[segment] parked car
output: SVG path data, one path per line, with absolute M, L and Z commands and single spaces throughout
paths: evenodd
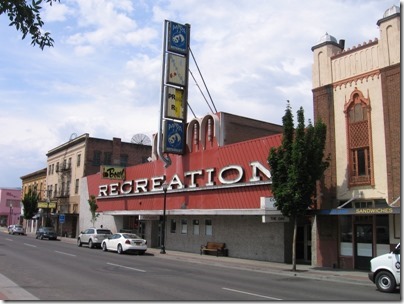
M 20 225 L 10 225 L 8 230 L 9 234 L 15 235 L 13 234 L 25 235 L 25 233 L 24 228 Z
M 391 292 L 395 291 L 397 286 L 400 286 L 400 242 L 392 252 L 378 256 L 374 258 L 370 262 L 371 268 L 371 272 L 369 272 L 368 276 L 371 281 L 376 284 L 377 290 L 384 292 Z
M 133 252 L 137 253 L 141 255 L 145 253 L 147 249 L 147 241 L 143 239 L 137 235 L 132 233 L 116 233 L 103 240 L 101 246 L 104 251 L 116 251 L 120 254 L 127 252 Z
M 88 228 L 80 233 L 77 239 L 77 246 L 81 247 L 83 244 L 87 244 L 89 248 L 100 247 L 103 240 L 112 235 L 112 233 L 109 229 L 101 228 Z
M 56 240 L 57 238 L 57 234 L 54 228 L 52 227 L 40 227 L 36 232 L 36 239 L 38 239 L 38 238 L 42 240 L 46 238 L 46 239 L 51 240 Z

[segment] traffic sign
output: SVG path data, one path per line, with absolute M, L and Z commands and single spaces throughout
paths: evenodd
M 59 217 L 59 223 L 63 224 L 65 221 L 65 214 L 60 214 Z

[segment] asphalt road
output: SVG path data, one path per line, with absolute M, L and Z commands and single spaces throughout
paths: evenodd
M 289 276 L 284 276 L 257 271 L 220 267 L 215 265 L 192 263 L 186 261 L 165 259 L 160 256 L 147 253 L 143 256 L 105 252 L 99 249 L 90 249 L 59 241 L 37 240 L 31 237 L 5 234 L 0 234 L 0 296 L 2 290 L 13 291 L 12 300 L 32 299 L 49 300 L 58 300 L 117 301 L 121 300 L 144 301 L 213 301 L 270 301 L 274 300 L 301 301 L 400 301 L 400 293 L 385 294 L 367 286 L 318 280 Z

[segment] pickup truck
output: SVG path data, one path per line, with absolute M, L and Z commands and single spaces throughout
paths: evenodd
M 384 292 L 391 292 L 395 291 L 396 287 L 400 285 L 400 242 L 392 252 L 378 256 L 370 260 L 371 272 L 367 275 L 371 281 L 376 284 L 378 290 Z

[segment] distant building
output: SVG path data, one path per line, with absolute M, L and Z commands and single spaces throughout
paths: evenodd
M 29 193 L 30 190 L 36 193 L 39 199 L 39 203 L 45 203 L 47 198 L 46 187 L 46 178 L 47 168 L 44 168 L 26 175 L 20 177 L 22 181 L 22 201 L 25 195 Z M 46 212 L 47 210 L 43 208 L 39 208 L 41 212 L 35 215 L 33 219 L 23 221 L 26 232 L 35 232 L 38 226 L 43 226 L 45 223 L 45 219 L 48 214 Z M 24 206 L 21 207 L 24 208 Z
M 401 15 L 399 6 L 392 6 L 377 23 L 380 31 L 380 37 L 347 49 L 343 40 L 338 41 L 332 35 L 326 34 L 313 48 L 313 95 L 315 120 L 322 119 L 327 125 L 327 138 L 326 153 L 331 156 L 330 165 L 319 188 L 318 208 L 322 210 L 316 214 L 313 224 L 312 245 L 313 264 L 320 266 L 337 267 L 348 269 L 369 269 L 369 260 L 373 257 L 389 251 L 400 241 L 401 235 L 400 197 L 401 189 L 401 126 L 401 103 L 400 26 Z
M 35 189 L 40 196 L 38 204 L 40 212 L 32 220 L 27 223 L 28 229 L 35 231 L 36 227 L 44 224 L 44 219 L 50 219 L 52 225 L 56 228 L 59 235 L 76 237 L 79 230 L 78 226 L 80 194 L 79 184 L 82 177 L 93 174 L 123 174 L 127 166 L 148 162 L 151 154 L 151 146 L 145 144 L 122 142 L 120 138 L 114 138 L 110 140 L 95 138 L 91 137 L 86 133 L 48 151 L 47 155 L 47 168 L 26 175 L 21 177 L 23 186 L 23 195 L 27 193 L 30 188 Z M 64 220 L 62 224 L 59 220 L 59 214 L 64 214 Z M 0 209 L 5 215 L 9 213 Z M 87 225 L 92 224 L 89 220 Z M 19 197 L 22 195 L 20 190 Z
M 21 216 L 21 188 L 9 188 L 3 187 L 5 188 L 0 188 L 0 226 L 5 227 L 14 224 L 20 224 Z

